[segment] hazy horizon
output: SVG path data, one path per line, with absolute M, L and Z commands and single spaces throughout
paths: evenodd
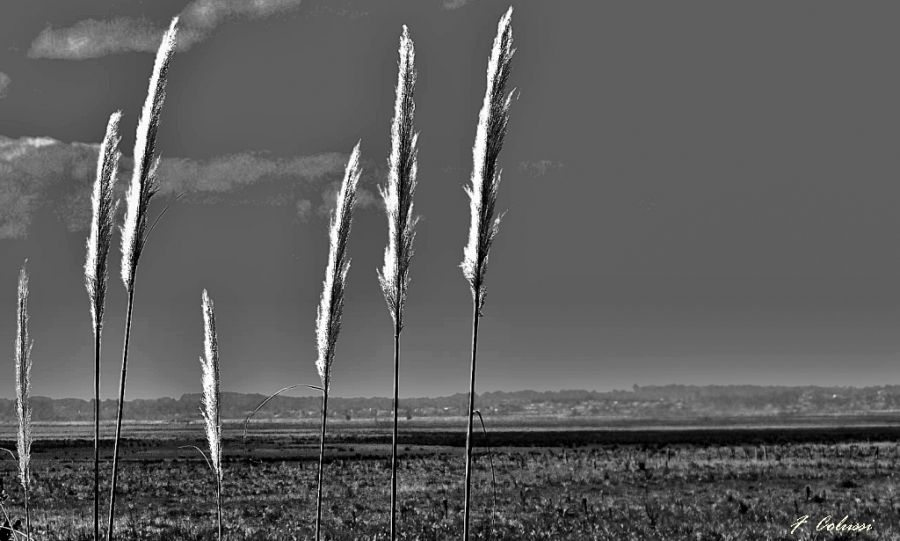
M 653 387 L 683 386 L 688 387 L 749 387 L 791 389 L 807 388 L 830 389 L 842 388 L 860 390 L 878 388 L 898 387 L 900 384 L 862 385 L 825 385 L 807 384 L 799 385 L 730 383 L 708 384 L 678 383 L 661 383 L 614 388 L 606 389 L 572 388 L 544 389 L 532 388 L 510 389 L 478 389 L 476 394 L 481 395 L 491 393 L 526 393 L 530 392 L 543 393 L 576 393 L 583 392 L 594 393 L 633 392 L 635 386 L 642 388 Z M 186 395 L 201 395 L 203 391 L 199 389 L 175 395 L 144 396 L 126 397 L 126 402 L 132 400 L 151 400 L 172 399 L 177 400 Z M 400 399 L 432 399 L 467 394 L 467 390 L 442 394 L 415 394 L 401 395 Z M 319 393 L 315 391 L 304 391 L 300 389 L 286 392 L 279 395 L 290 398 L 297 398 L 320 397 Z M 364 399 L 379 398 L 390 399 L 390 395 L 349 395 L 337 393 L 329 393 L 329 397 L 352 399 Z M 91 400 L 93 396 L 48 396 L 34 393 L 33 398 L 47 398 L 55 400 Z M 241 391 L 222 389 L 223 395 L 228 394 L 256 395 L 269 396 L 272 392 L 263 392 Z M 102 397 L 102 401 L 116 401 L 116 396 Z M 10 399 L 15 397 L 0 397 Z
M 137 114 L 145 96 L 159 29 L 181 13 L 185 39 L 172 61 L 159 135 L 163 190 L 152 213 L 185 191 L 154 232 L 138 270 L 126 399 L 182 395 L 200 390 L 201 290 L 207 287 L 217 306 L 223 390 L 268 394 L 288 384 L 316 384 L 314 321 L 325 263 L 328 202 L 352 145 L 362 138 L 363 194 L 353 229 L 344 325 L 334 363 L 333 396 L 390 396 L 392 327 L 376 278 L 386 239 L 386 221 L 375 194 L 386 169 L 400 27 L 406 23 L 416 44 L 419 147 L 418 229 L 402 345 L 400 397 L 450 395 L 468 390 L 471 296 L 458 266 L 470 221 L 463 186 L 469 177 L 475 124 L 484 91 L 486 62 L 498 19 L 511 4 L 516 47 L 510 83 L 522 93 L 512 106 L 498 207 L 508 211 L 493 249 L 480 334 L 477 390 L 613 389 L 652 384 L 875 385 L 896 381 L 900 342 L 900 252 L 894 248 L 900 227 L 899 74 L 891 68 L 900 40 L 894 26 L 900 5 L 815 2 L 780 4 L 625 3 L 450 0 L 213 2 L 209 12 L 196 0 L 73 3 L 6 2 L 0 9 L 0 395 L 12 398 L 16 276 L 23 260 L 30 260 L 34 395 L 86 397 L 92 396 L 92 335 L 82 270 L 95 149 L 112 111 L 123 109 L 121 151 L 130 157 Z M 102 397 L 113 397 L 118 384 L 124 313 L 118 234 L 113 246 L 104 338 Z

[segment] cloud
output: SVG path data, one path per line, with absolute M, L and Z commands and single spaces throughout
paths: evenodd
M 120 17 L 108 20 L 89 19 L 80 21 L 67 28 L 45 28 L 31 44 L 28 54 L 30 58 L 42 58 L 79 60 L 126 52 L 156 52 L 165 28 L 146 19 Z M 230 19 L 255 19 L 269 16 L 295 8 L 300 5 L 301 0 L 193 0 L 180 13 L 180 27 L 178 35 L 178 50 L 183 51 L 204 40 L 217 26 Z
M 159 170 L 159 177 L 163 184 L 161 193 L 211 194 L 233 192 L 258 183 L 265 178 L 269 180 L 293 178 L 305 181 L 322 181 L 341 173 L 346 163 L 347 154 L 329 153 L 283 159 L 270 158 L 262 154 L 240 153 L 201 161 L 182 158 L 170 158 L 162 160 Z
M 446 10 L 454 10 L 462 7 L 466 5 L 473 0 L 442 0 L 442 8 Z
M 158 48 L 163 31 L 145 19 L 117 18 L 106 21 L 90 19 L 77 22 L 72 27 L 60 29 L 45 28 L 32 43 L 27 55 L 32 58 L 71 59 L 83 59 L 100 57 L 109 54 L 123 52 L 149 52 Z M 190 37 L 180 32 L 179 39 L 179 48 L 185 48 L 192 45 Z
M 343 17 L 351 19 L 357 19 L 363 17 L 368 16 L 369 12 L 354 6 L 354 2 L 350 1 L 329 0 L 326 2 L 319 3 L 310 9 L 310 14 L 317 16 L 332 16 Z
M 331 215 L 337 203 L 337 199 L 340 186 L 340 182 L 335 182 L 323 192 L 321 203 L 316 207 L 315 212 L 319 217 L 327 217 Z M 383 199 L 377 195 L 375 191 L 362 188 L 358 188 L 356 195 L 356 204 L 358 208 L 380 207 L 383 208 Z M 375 186 L 371 183 L 371 179 L 376 176 L 384 179 L 383 172 L 377 172 L 373 174 L 369 166 L 363 170 L 359 183 Z M 312 206 L 305 206 L 303 214 L 298 204 L 298 214 L 301 218 L 306 219 L 312 214 Z
M 303 220 L 307 220 L 311 217 L 312 213 L 312 203 L 308 200 L 302 199 L 297 201 L 296 205 L 298 217 Z
M 15 175 L 12 167 L 7 164 L 0 162 L 0 178 L 4 179 L 0 184 L 0 238 L 20 238 L 25 236 L 30 225 L 32 216 L 37 204 L 37 191 L 32 189 L 31 179 L 24 175 Z
M 220 204 L 294 207 L 300 219 L 305 220 L 329 213 L 346 164 L 347 153 L 328 153 L 280 158 L 261 153 L 246 152 L 202 160 L 163 157 L 159 168 L 160 198 L 184 193 L 186 204 Z M 9 138 L 0 136 L 0 239 L 26 237 L 37 210 L 49 209 L 72 231 L 82 231 L 88 226 L 90 209 L 89 194 L 94 177 L 99 144 L 67 143 L 44 137 Z M 361 182 L 368 187 L 360 192 L 360 206 L 378 205 L 378 200 L 374 194 L 374 183 L 384 177 L 384 171 L 372 163 L 366 163 L 366 176 Z M 130 178 L 131 159 L 123 157 L 119 174 L 118 190 L 121 194 Z
M 519 170 L 525 174 L 534 177 L 539 177 L 562 169 L 565 165 L 561 162 L 544 159 L 536 161 L 523 161 L 519 163 Z
M 8 88 L 11 82 L 11 78 L 4 72 L 0 72 L 0 98 L 6 97 Z
M 183 23 L 189 27 L 210 31 L 223 22 L 231 18 L 260 18 L 269 16 L 295 8 L 301 4 L 301 0 L 193 0 L 181 13 Z

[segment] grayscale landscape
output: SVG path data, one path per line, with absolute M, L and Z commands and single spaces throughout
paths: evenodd
M 804 0 L 788 3 L 632 2 L 489 0 L 102 0 L 18 2 L 0 4 L 0 541 L 400 540 L 809 541 L 900 538 L 900 287 L 900 203 L 898 5 Z

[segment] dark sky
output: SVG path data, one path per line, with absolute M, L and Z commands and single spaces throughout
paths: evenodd
M 513 2 L 516 53 L 511 82 L 522 91 L 512 110 L 498 206 L 509 210 L 492 253 L 480 346 L 479 389 L 610 389 L 657 383 L 896 384 L 900 321 L 900 211 L 900 89 L 898 16 L 900 7 L 892 3 L 785 2 L 582 2 Z M 90 315 L 82 275 L 90 189 L 98 144 L 111 111 L 123 109 L 123 153 L 128 156 L 160 33 L 173 15 L 182 13 L 181 48 L 174 58 L 159 137 L 164 185 L 156 210 L 184 191 L 153 235 L 138 271 L 128 397 L 174 396 L 200 390 L 201 290 L 207 287 L 216 303 L 224 390 L 268 392 L 292 383 L 316 383 L 314 321 L 326 256 L 327 203 L 353 143 L 362 138 L 365 197 L 355 219 L 344 325 L 334 366 L 333 389 L 338 396 L 389 396 L 391 389 L 391 322 L 375 278 L 386 238 L 386 220 L 373 195 L 384 177 L 401 24 L 408 24 L 418 52 L 417 127 L 421 131 L 416 209 L 421 213 L 403 343 L 402 396 L 446 394 L 467 390 L 471 295 L 458 268 L 470 218 L 463 187 L 471 170 L 471 149 L 492 34 L 508 3 L 489 0 L 319 1 L 274 0 L 6 1 L 0 7 L 0 303 L 0 343 L 9 345 L 0 396 L 11 396 L 16 273 L 27 256 L 30 272 L 35 395 L 88 397 L 92 392 Z M 117 237 L 105 330 L 104 396 L 113 396 L 117 384 L 124 313 Z

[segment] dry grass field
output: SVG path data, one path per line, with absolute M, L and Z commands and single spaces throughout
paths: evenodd
M 895 475 L 900 461 L 896 428 L 817 428 L 799 429 L 753 429 L 604 431 L 590 430 L 501 430 L 490 433 L 497 499 L 492 490 L 490 460 L 479 438 L 475 464 L 473 532 L 479 539 L 540 539 L 679 540 L 900 539 L 900 496 Z M 228 426 L 225 444 L 224 515 L 227 539 L 308 539 L 313 533 L 318 448 L 315 430 L 262 424 L 243 441 L 238 426 Z M 122 450 L 120 540 L 215 539 L 215 483 L 197 450 L 181 446 L 201 444 L 199 429 L 170 432 L 165 425 L 145 426 L 139 439 L 125 440 Z M 353 429 L 337 428 L 327 449 L 322 528 L 329 539 L 385 539 L 389 503 L 390 456 L 389 435 L 380 429 Z M 459 536 L 463 497 L 463 433 L 423 429 L 402 434 L 398 524 L 402 539 L 447 539 Z M 48 540 L 87 540 L 91 535 L 92 448 L 87 440 L 39 439 L 34 448 L 33 522 L 37 538 Z M 873 533 L 854 534 L 815 531 L 815 523 L 828 516 L 873 524 Z M 0 461 L 0 472 L 8 498 L 3 506 L 12 516 L 19 516 L 20 487 L 15 481 L 15 463 Z M 812 521 L 790 535 L 790 524 L 804 514 Z

